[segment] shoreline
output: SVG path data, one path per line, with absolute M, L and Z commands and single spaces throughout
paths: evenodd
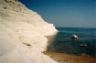
M 89 56 L 85 55 L 81 55 L 69 54 L 57 52 L 51 51 L 47 51 L 43 53 L 45 54 L 51 57 L 51 58 L 59 63 L 67 63 L 65 62 L 70 63 L 96 63 L 96 57 Z

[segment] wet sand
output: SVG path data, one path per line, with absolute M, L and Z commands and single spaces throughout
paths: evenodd
M 46 51 L 45 54 L 46 54 L 52 58 L 59 63 L 96 63 L 96 57 L 94 57 L 86 55 L 82 54 L 84 55 L 79 55 L 69 54 L 56 52 L 50 51 Z

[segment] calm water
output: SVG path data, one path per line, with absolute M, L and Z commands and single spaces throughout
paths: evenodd
M 84 53 L 92 56 L 96 56 L 96 29 L 94 28 L 56 28 L 60 31 L 59 32 L 56 36 L 52 44 L 53 45 L 52 48 L 53 46 L 55 51 L 67 53 L 72 54 L 80 54 Z M 71 39 L 71 37 L 74 33 L 75 34 L 79 36 L 79 39 L 74 41 L 74 40 Z M 84 47 L 85 46 L 80 46 L 83 45 L 88 45 Z

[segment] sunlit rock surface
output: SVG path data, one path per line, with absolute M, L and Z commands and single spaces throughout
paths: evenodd
M 57 31 L 54 26 L 55 25 L 46 22 L 35 12 L 26 8 L 26 7 L 16 0 L 0 0 L 0 63 L 57 63 L 54 61 L 49 57 L 43 54 L 42 52 L 45 51 L 48 44 L 48 39 L 45 37 L 48 36 L 54 35 L 58 32 Z

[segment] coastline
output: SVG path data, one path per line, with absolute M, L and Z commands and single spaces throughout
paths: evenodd
M 59 63 L 96 63 L 96 57 L 89 56 L 85 55 L 81 55 L 69 54 L 57 52 L 51 51 L 46 51 L 45 54 L 51 57 L 52 59 L 53 57 L 53 60 L 57 61 Z

